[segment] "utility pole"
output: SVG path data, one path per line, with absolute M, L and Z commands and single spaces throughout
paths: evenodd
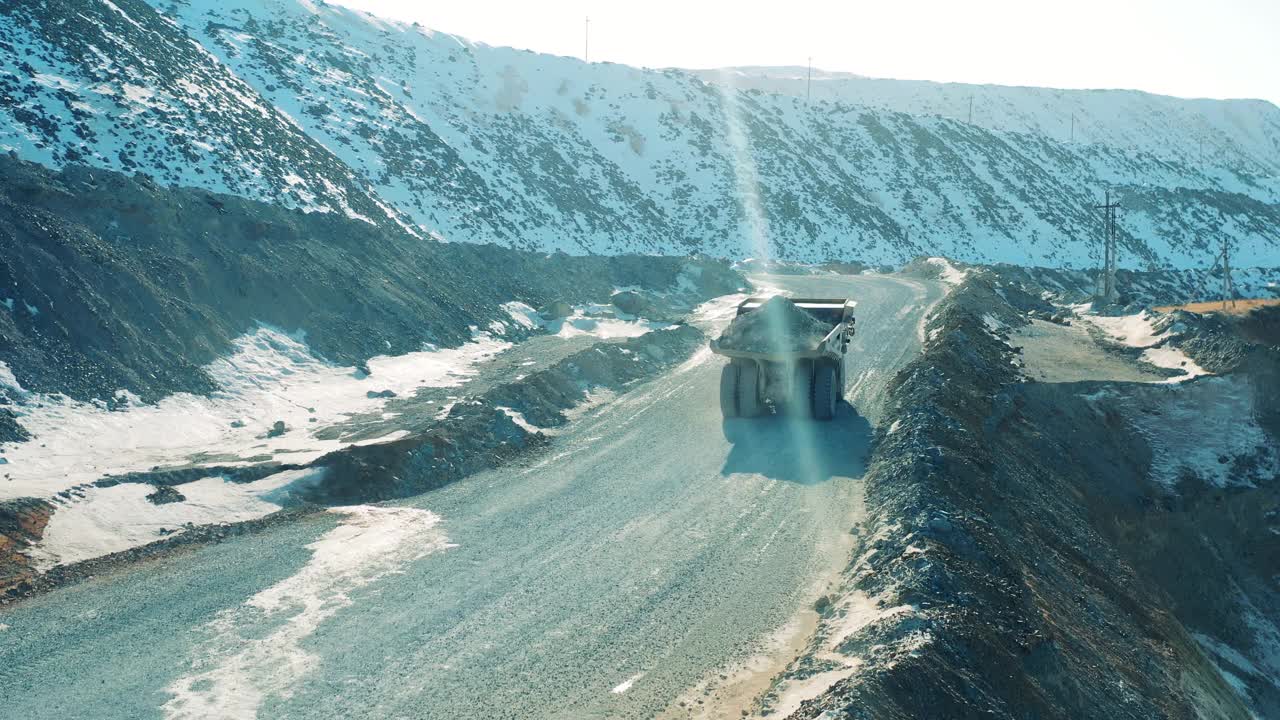
M 1075 120 L 1074 113 L 1072 113 L 1070 122 L 1071 126 L 1070 135 L 1070 141 L 1074 144 L 1074 130 Z
M 584 30 L 584 62 L 589 64 L 589 22 L 590 24 L 589 16 L 585 17 Z
M 1229 302 L 1232 308 L 1236 307 L 1236 302 L 1234 298 L 1234 289 L 1231 272 L 1230 259 L 1230 241 L 1228 237 L 1224 235 L 1222 242 L 1221 258 L 1223 269 L 1223 311 L 1227 311 Z
M 972 94 L 969 100 L 968 123 L 972 125 L 973 111 L 973 98 Z
M 810 103 L 811 86 L 812 68 L 812 58 L 811 55 L 808 59 L 808 69 L 806 85 L 806 105 Z
M 1105 195 L 1104 205 L 1094 206 L 1104 210 L 1104 267 L 1102 271 L 1101 284 L 1101 299 L 1104 305 L 1108 305 L 1114 302 L 1116 298 L 1116 279 L 1117 259 L 1116 228 L 1116 210 L 1120 208 L 1119 201 L 1112 203 L 1109 188 Z

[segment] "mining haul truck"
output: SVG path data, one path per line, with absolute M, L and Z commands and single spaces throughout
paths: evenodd
M 755 417 L 768 413 L 769 406 L 825 421 L 834 418 L 838 401 L 843 400 L 844 378 L 844 356 L 855 332 L 854 301 L 845 299 L 805 298 L 789 298 L 790 303 L 812 316 L 829 329 L 819 342 L 817 333 L 808 335 L 809 341 L 790 347 L 769 347 L 761 351 L 748 347 L 735 347 L 728 340 L 730 330 L 710 343 L 710 350 L 729 359 L 722 371 L 720 383 L 720 403 L 724 418 Z M 738 323 L 745 315 L 758 311 L 769 299 L 751 296 L 739 305 L 734 323 Z

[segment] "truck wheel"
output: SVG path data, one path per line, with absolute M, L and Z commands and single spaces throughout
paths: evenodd
M 728 418 L 734 418 L 738 416 L 737 395 L 737 388 L 739 376 L 737 364 L 730 363 L 723 366 L 720 382 L 720 405 L 723 417 Z
M 812 393 L 813 373 L 813 364 L 806 360 L 801 360 L 795 364 L 793 371 L 791 392 L 789 398 L 789 409 L 793 414 L 802 415 L 808 415 L 810 411 Z
M 815 366 L 812 390 L 812 412 L 815 419 L 823 421 L 831 420 L 835 415 L 836 407 L 836 390 L 837 370 L 831 363 L 820 363 Z
M 764 409 L 763 401 L 761 397 L 760 368 L 756 362 L 745 362 L 738 368 L 737 391 L 736 395 L 738 415 L 742 417 L 755 417 L 761 415 Z

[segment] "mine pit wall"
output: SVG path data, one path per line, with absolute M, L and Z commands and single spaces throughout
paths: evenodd
M 1276 560 L 1260 557 L 1264 549 L 1222 563 L 1214 555 L 1254 535 L 1263 502 L 1245 495 L 1182 499 L 1193 507 L 1170 509 L 1147 478 L 1152 452 L 1123 412 L 1099 410 L 1082 397 L 1091 388 L 1023 383 L 1005 329 L 1027 321 L 1005 298 L 1018 300 L 1016 292 L 990 273 L 981 273 L 956 288 L 931 317 L 924 354 L 899 373 L 888 389 L 887 409 L 865 484 L 870 521 L 859 532 L 863 544 L 846 572 L 848 594 L 872 597 L 881 609 L 907 606 L 909 610 L 883 614 L 839 643 L 837 651 L 860 662 L 857 672 L 803 705 L 792 717 L 812 719 L 826 712 L 857 718 L 1250 718 L 1250 709 L 1188 632 L 1205 630 L 1191 621 L 1207 611 L 1191 601 L 1217 602 L 1229 584 L 1264 582 Z M 1253 705 L 1260 718 L 1280 716 L 1269 693 L 1258 692 Z M 1231 611 L 1224 607 L 1212 624 L 1227 628 Z
M 150 403 L 176 392 L 205 394 L 218 390 L 205 365 L 233 353 L 235 339 L 264 325 L 303 335 L 315 355 L 342 366 L 357 365 L 375 356 L 414 353 L 428 343 L 440 347 L 459 347 L 496 321 L 506 326 L 505 339 L 517 340 L 533 331 L 516 324 L 501 305 L 514 299 L 539 308 L 547 303 L 608 303 L 614 288 L 630 286 L 661 294 L 693 283 L 707 298 L 735 292 L 746 282 L 725 263 L 704 258 L 637 256 L 574 256 L 516 251 L 491 245 L 434 242 L 331 213 L 303 213 L 268 203 L 184 188 L 162 188 L 144 177 L 73 166 L 56 171 L 0 154 L 0 357 L 26 391 L 111 402 L 121 388 Z M 14 399 L 0 382 L 0 442 L 20 440 L 23 431 L 3 406 Z

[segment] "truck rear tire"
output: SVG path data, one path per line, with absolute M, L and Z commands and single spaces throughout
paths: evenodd
M 738 418 L 737 394 L 739 374 L 737 365 L 733 362 L 723 366 L 720 382 L 720 406 L 724 418 Z
M 741 364 L 738 369 L 737 388 L 736 394 L 738 415 L 742 417 L 756 417 L 763 414 L 764 408 L 763 400 L 761 395 L 760 368 L 757 362 L 748 361 Z
M 815 365 L 812 389 L 812 414 L 815 420 L 828 421 L 834 418 L 836 409 L 836 385 L 838 374 L 836 369 L 832 364 L 824 362 Z

